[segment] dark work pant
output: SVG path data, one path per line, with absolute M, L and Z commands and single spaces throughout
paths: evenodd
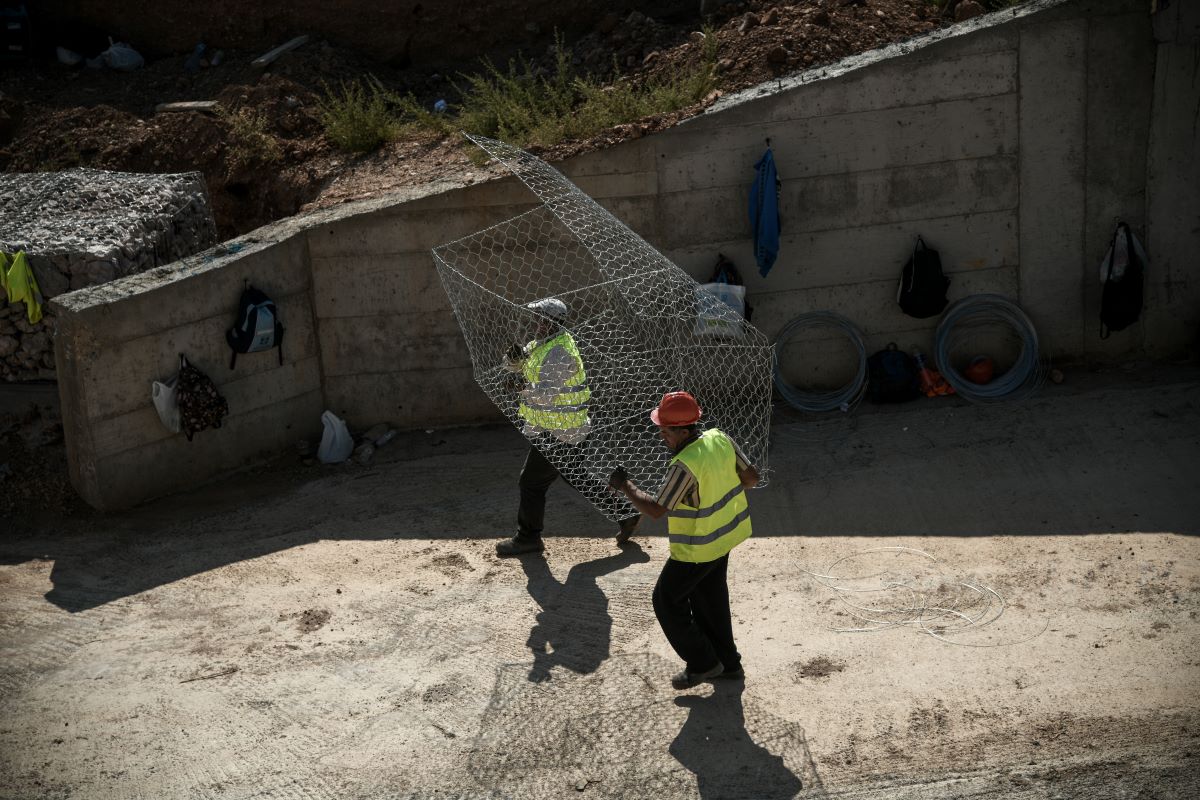
M 734 643 L 727 579 L 728 559 L 728 554 L 714 561 L 699 564 L 667 559 L 653 591 L 653 608 L 667 639 L 679 657 L 685 661 L 688 671 L 695 673 L 709 670 L 719 661 L 727 671 L 741 668 L 741 658 Z
M 559 474 L 557 470 L 536 447 L 531 446 L 519 478 L 520 500 L 518 512 L 518 534 L 523 537 L 540 537 L 543 529 L 546 493 Z
M 560 475 L 557 470 L 536 447 L 531 446 L 519 478 L 520 498 L 518 513 L 518 536 L 540 538 L 544 525 L 544 514 L 547 490 Z M 568 480 L 564 476 L 564 482 L 576 489 Z M 635 510 L 631 517 L 639 516 Z

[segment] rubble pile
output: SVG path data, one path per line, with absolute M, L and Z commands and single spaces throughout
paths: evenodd
M 103 283 L 170 263 L 214 245 L 218 238 L 205 183 L 199 173 L 163 174 L 138 174 L 76 168 L 67 172 L 0 174 L 0 250 L 9 254 L 24 250 L 44 301 L 63 293 Z M 8 303 L 0 308 L 0 379 L 8 381 L 54 378 L 53 335 L 53 311 L 43 303 L 43 320 L 30 324 L 25 305 Z

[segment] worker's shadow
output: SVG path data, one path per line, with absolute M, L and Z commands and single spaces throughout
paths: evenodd
M 739 798 L 762 800 L 789 800 L 804 788 L 801 779 L 787 768 L 783 760 L 752 740 L 746 729 L 742 697 L 745 681 L 714 681 L 712 695 L 682 695 L 674 703 L 689 709 L 688 719 L 669 748 L 670 754 L 682 765 L 697 776 L 699 796 L 708 800 L 732 800 Z
M 650 556 L 637 543 L 627 543 L 618 554 L 574 565 L 569 571 L 565 582 L 559 582 L 553 575 L 546 560 L 538 554 L 520 558 L 527 577 L 529 595 L 541 606 L 527 643 L 533 654 L 534 662 L 529 674 L 529 681 L 538 682 L 549 680 L 552 668 L 559 665 L 582 675 L 595 671 L 609 656 L 612 624 L 608 599 L 597 583 L 598 578 L 634 564 L 649 562 Z

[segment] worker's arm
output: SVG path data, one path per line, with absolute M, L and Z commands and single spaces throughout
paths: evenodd
M 738 477 L 743 487 L 747 489 L 753 488 L 758 484 L 760 476 L 755 467 L 747 465 L 743 468 L 740 464 L 737 468 Z
M 608 483 L 613 490 L 622 494 L 641 512 L 657 519 L 668 513 L 669 509 L 661 505 L 652 497 L 628 480 L 621 480 L 614 476 Z

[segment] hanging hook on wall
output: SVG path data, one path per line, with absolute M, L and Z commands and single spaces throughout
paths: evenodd
M 771 139 L 770 137 L 766 137 L 765 141 L 766 143 L 766 147 L 769 149 L 771 146 Z

